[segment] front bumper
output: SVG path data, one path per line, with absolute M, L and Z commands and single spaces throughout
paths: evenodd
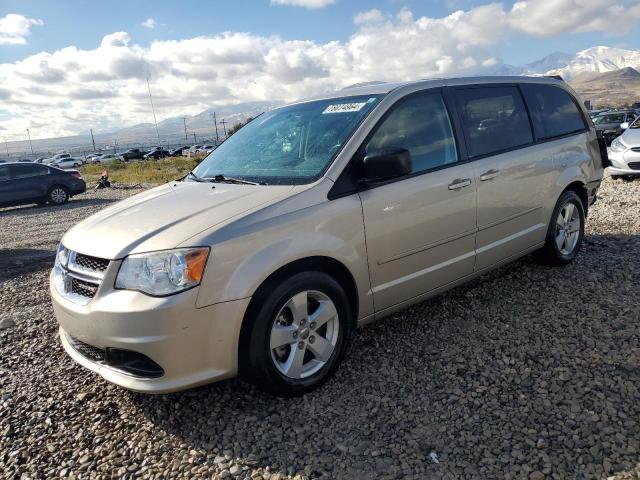
M 621 152 L 615 152 L 608 148 L 608 156 L 611 164 L 606 171 L 612 175 L 640 175 L 640 152 L 629 149 Z
M 131 291 L 111 290 L 100 292 L 87 305 L 78 305 L 61 296 L 51 282 L 50 290 L 54 311 L 60 327 L 61 342 L 67 353 L 77 362 L 100 375 L 108 381 L 131 390 L 152 393 L 165 393 L 184 389 L 234 376 L 237 372 L 237 360 L 240 329 L 249 298 L 196 308 L 197 288 L 170 297 L 158 298 Z M 71 338 L 100 349 L 116 349 L 137 352 L 146 356 L 162 368 L 164 374 L 157 378 L 134 375 L 92 359 L 73 346 Z

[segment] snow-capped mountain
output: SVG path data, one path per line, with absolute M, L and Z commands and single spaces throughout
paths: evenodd
M 635 68 L 640 67 L 640 51 L 629 50 L 603 46 L 597 46 L 578 52 L 573 55 L 560 52 L 554 53 L 534 62 L 521 66 L 502 65 L 496 73 L 502 75 L 561 75 L 565 80 L 570 81 L 579 75 L 587 73 L 601 73 L 614 71 L 629 67 Z
M 620 49 L 611 47 L 597 46 L 578 52 L 566 65 L 557 67 L 544 72 L 547 74 L 560 74 L 565 80 L 570 80 L 583 73 L 604 73 L 623 69 L 628 67 L 635 68 L 640 67 L 640 51 Z

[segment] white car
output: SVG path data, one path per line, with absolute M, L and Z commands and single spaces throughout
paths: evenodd
M 82 161 L 78 158 L 68 157 L 60 158 L 51 161 L 48 165 L 62 169 L 77 168 L 82 165 Z
M 611 174 L 612 178 L 627 178 L 640 176 L 640 117 L 632 123 L 622 123 L 621 126 L 623 133 L 612 141 L 611 145 L 608 150 L 608 156 L 611 164 L 606 171 Z
M 108 163 L 112 163 L 124 161 L 120 155 L 114 154 L 104 154 L 99 156 L 94 159 L 93 163 L 101 163 L 99 164 Z

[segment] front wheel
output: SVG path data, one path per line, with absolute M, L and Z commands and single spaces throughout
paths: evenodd
M 252 307 L 248 313 L 241 341 L 240 356 L 240 372 L 252 383 L 264 390 L 276 395 L 289 397 L 303 394 L 318 387 L 328 380 L 335 371 L 344 355 L 350 339 L 353 327 L 352 314 L 349 302 L 343 289 L 332 277 L 320 272 L 304 272 L 292 276 L 270 291 L 265 288 L 257 298 L 260 303 Z
M 544 247 L 536 255 L 540 262 L 551 265 L 565 265 L 573 261 L 580 249 L 583 240 L 585 219 L 584 206 L 578 195 L 572 191 L 566 191 L 560 197 L 554 209 L 548 230 Z

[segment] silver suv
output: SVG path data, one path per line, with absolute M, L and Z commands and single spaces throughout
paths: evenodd
M 223 143 L 181 181 L 171 182 L 121 202 L 82 221 L 63 236 L 51 276 L 51 294 L 64 348 L 74 360 L 120 386 L 144 392 L 171 392 L 240 374 L 264 389 L 280 395 L 299 395 L 325 382 L 340 364 L 355 328 L 421 301 L 529 253 L 552 265 L 571 263 L 581 247 L 586 214 L 602 179 L 602 150 L 589 117 L 565 82 L 549 78 L 496 77 L 425 81 L 356 87 L 278 108 L 259 116 Z

